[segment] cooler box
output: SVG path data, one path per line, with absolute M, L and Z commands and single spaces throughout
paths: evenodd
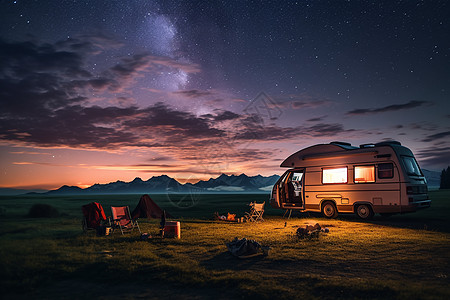
M 168 221 L 165 223 L 164 230 L 164 236 L 167 237 L 172 237 L 177 238 L 179 239 L 181 237 L 180 222 L 176 221 Z

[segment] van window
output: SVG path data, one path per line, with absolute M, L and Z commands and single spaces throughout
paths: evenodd
M 326 184 L 335 183 L 347 183 L 347 167 L 342 168 L 322 169 L 322 183 Z
M 355 166 L 354 169 L 354 177 L 355 175 L 354 182 L 357 183 L 371 183 L 375 182 L 375 168 L 374 164 L 369 166 Z
M 378 178 L 381 179 L 386 179 L 393 178 L 393 164 L 391 163 L 381 163 L 383 164 L 378 164 Z
M 403 161 L 405 165 L 406 171 L 408 175 L 418 176 L 422 176 L 422 173 L 414 157 L 407 156 L 403 156 Z
M 303 176 L 303 172 L 294 172 L 292 179 L 292 181 L 296 181 L 300 182 Z

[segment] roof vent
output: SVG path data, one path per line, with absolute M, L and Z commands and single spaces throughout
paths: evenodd
M 344 146 L 352 146 L 351 143 L 344 142 L 334 141 L 329 144 Z
M 397 141 L 383 141 L 385 142 L 380 142 L 375 144 L 375 146 L 382 146 L 397 145 L 401 146 L 401 143 Z
M 363 148 L 371 148 L 375 147 L 375 144 L 373 143 L 369 143 L 365 144 L 362 144 L 358 147 Z
M 346 150 L 350 150 L 357 149 L 357 147 L 353 146 L 349 143 L 345 142 L 344 142 L 335 141 L 330 143 L 331 145 L 335 145 L 340 147 Z

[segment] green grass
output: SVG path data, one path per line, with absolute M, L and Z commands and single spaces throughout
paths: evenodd
M 101 202 L 108 215 L 110 205 L 129 205 L 133 210 L 139 199 L 139 195 L 52 197 L 0 197 L 0 268 L 3 272 L 0 287 L 4 299 L 33 298 L 59 299 L 64 298 L 73 299 L 95 297 L 106 299 L 115 298 L 218 298 L 335 299 L 449 299 L 450 237 L 448 218 L 450 211 L 450 191 L 430 192 L 433 202 L 431 208 L 412 214 L 394 216 L 388 219 L 377 217 L 371 222 L 362 222 L 352 216 L 341 216 L 335 220 L 324 219 L 316 215 L 302 214 L 288 220 L 281 218 L 283 211 L 267 208 L 264 222 L 256 224 L 215 222 L 209 220 L 215 211 L 242 214 L 250 201 L 267 201 L 267 195 L 196 195 L 193 207 L 175 208 L 171 203 L 187 199 L 182 195 L 152 195 L 153 200 L 181 220 L 182 239 L 178 240 L 155 238 L 141 242 L 137 233 L 125 235 L 116 234 L 105 237 L 96 237 L 93 233 L 83 234 L 81 230 L 81 205 L 94 201 Z M 225 244 L 235 237 L 248 237 L 271 247 L 269 256 L 238 260 L 227 252 Z M 321 235 L 318 240 L 299 240 L 293 235 L 298 227 L 317 222 L 330 228 L 330 233 Z M 56 218 L 26 218 L 29 208 L 36 203 L 49 204 L 57 208 L 63 216 Z M 141 230 L 156 236 L 159 220 L 140 220 Z

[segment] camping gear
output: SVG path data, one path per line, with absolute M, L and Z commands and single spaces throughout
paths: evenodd
M 131 216 L 130 211 L 128 206 L 113 207 L 112 205 L 111 209 L 112 215 L 112 224 L 114 229 L 120 228 L 122 234 L 124 234 L 124 232 L 132 232 L 134 228 L 137 228 L 141 234 L 141 232 L 137 220 L 132 219 Z
M 164 209 L 163 212 L 161 215 L 160 227 L 163 229 L 165 225 L 166 221 L 166 212 Z
M 213 216 L 214 220 L 224 221 L 239 222 L 239 219 L 241 218 L 236 218 L 236 214 L 232 214 L 227 212 L 227 213 L 220 214 L 217 212 L 215 212 Z
M 306 225 L 305 227 L 301 227 L 297 229 L 296 234 L 298 238 L 302 239 L 309 238 L 307 239 L 318 238 L 320 233 L 321 232 L 328 233 L 330 229 L 326 228 L 322 229 L 318 222 L 314 225 Z
M 92 203 L 85 205 L 82 206 L 82 211 L 83 215 L 82 226 L 83 231 L 86 232 L 89 230 L 94 230 L 96 231 L 98 227 L 102 225 L 103 222 L 107 219 L 102 206 L 98 203 L 96 202 L 92 202 Z
M 270 247 L 263 247 L 257 242 L 253 240 L 249 240 L 245 238 L 239 239 L 235 236 L 234 240 L 226 244 L 227 247 L 230 253 L 235 256 L 241 258 L 248 258 L 260 255 L 264 255 L 265 256 L 269 254 Z
M 163 232 L 164 232 L 164 237 L 171 237 L 180 239 L 181 235 L 181 233 L 180 222 L 176 221 L 166 221 L 165 224 Z
M 152 236 L 148 233 L 142 233 L 140 237 L 140 240 L 143 241 L 150 239 Z
M 166 222 L 166 213 L 164 209 L 163 212 L 161 216 L 160 227 L 160 233 L 161 237 L 164 237 L 164 229 Z
M 149 219 L 154 218 L 161 218 L 163 211 L 150 197 L 148 194 L 144 194 L 146 195 L 141 196 L 138 204 L 131 214 L 131 215 L 134 220 L 140 218 L 145 218 Z M 166 213 L 166 217 L 171 218 L 173 217 L 168 213 Z
M 247 221 L 253 222 L 260 221 L 264 221 L 263 217 L 264 209 L 265 202 L 261 203 L 260 203 L 253 202 L 249 204 L 250 208 L 250 211 L 245 213 L 245 218 L 246 216 Z
M 103 225 L 100 225 L 100 226 L 96 228 L 97 237 L 98 236 L 108 236 L 112 231 L 112 227 L 107 226 Z

